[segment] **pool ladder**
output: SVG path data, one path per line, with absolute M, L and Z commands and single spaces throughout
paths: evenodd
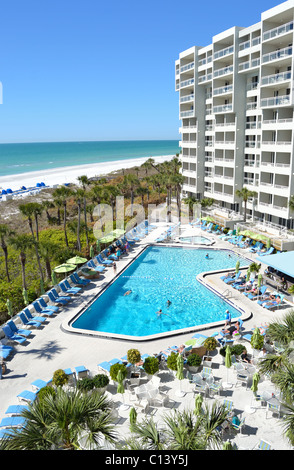
M 233 295 L 232 292 L 228 289 L 230 288 L 228 288 L 221 294 L 224 298 L 225 297 L 229 298 L 230 296 L 232 299 Z

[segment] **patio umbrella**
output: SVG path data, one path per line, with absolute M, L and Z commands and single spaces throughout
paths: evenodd
M 57 273 L 66 273 L 72 271 L 76 269 L 76 265 L 69 263 L 64 263 L 54 268 L 54 272 Z
M 40 281 L 40 289 L 41 295 L 44 295 L 45 293 L 44 283 L 42 279 Z
M 259 328 L 255 328 L 255 329 L 252 336 L 251 340 L 251 344 L 254 350 L 255 349 L 259 349 L 261 342 L 261 337 L 263 340 L 263 338 L 260 332 Z
M 101 246 L 99 238 L 98 240 L 97 238 L 96 245 L 98 253 L 100 253 L 101 249 Z
M 207 217 L 203 217 L 200 219 L 208 221 L 209 222 L 214 222 L 214 218 L 210 216 L 205 216 Z
M 23 289 L 22 293 L 25 305 L 27 306 L 29 304 L 28 293 L 26 289 Z
M 73 264 L 77 265 L 79 264 L 83 264 L 87 262 L 87 258 L 82 257 L 78 256 L 74 256 L 76 257 L 71 258 L 66 261 L 69 264 Z
M 51 276 L 52 281 L 53 285 L 57 285 L 58 282 L 57 279 L 55 271 L 53 269 Z
M 271 239 L 268 238 L 266 244 L 266 248 L 269 249 L 270 249 L 271 245 Z
M 250 274 L 251 274 L 250 270 L 248 267 L 246 278 L 246 282 L 248 282 L 250 278 Z
M 94 258 L 95 253 L 94 252 L 94 248 L 92 244 L 90 247 L 90 258 Z
M 240 261 L 238 260 L 236 263 L 236 265 L 235 269 L 236 275 L 239 271 L 240 265 Z
M 12 304 L 10 300 L 11 299 L 7 299 L 7 300 L 6 304 L 8 313 L 11 318 L 13 315 Z
M 133 407 L 132 407 L 129 414 L 130 425 L 132 426 L 132 425 L 136 424 L 137 418 L 137 412 L 135 408 Z
M 226 347 L 225 362 L 225 366 L 227 369 L 227 382 L 223 384 L 225 388 L 231 388 L 233 384 L 228 381 L 228 372 L 232 364 L 231 354 L 231 350 L 229 346 Z
M 252 379 L 252 383 L 251 390 L 252 390 L 255 397 L 256 397 L 258 388 L 258 384 L 260 379 L 260 376 L 258 372 L 257 372 L 253 375 Z M 255 408 L 250 405 L 246 407 L 245 410 L 247 413 L 251 414 L 255 412 Z
M 124 410 L 128 409 L 128 405 L 124 404 L 124 394 L 125 390 L 124 388 L 123 381 L 124 379 L 123 374 L 121 370 L 118 370 L 117 377 L 118 386 L 117 389 L 117 393 L 121 393 L 122 395 L 123 403 L 120 408 L 123 410 Z
M 184 378 L 183 369 L 184 365 L 184 361 L 182 355 L 180 354 L 178 354 L 177 359 L 177 368 L 176 377 L 180 382 L 180 388 L 176 393 L 177 396 L 181 397 L 185 396 L 185 391 L 184 393 L 181 389 L 181 382 Z
M 263 279 L 262 274 L 258 274 L 258 276 L 257 287 L 260 288 L 262 284 Z
M 194 412 L 197 416 L 198 415 L 201 413 L 203 400 L 203 396 L 201 394 L 197 394 L 195 398 L 195 408 Z
M 187 340 L 184 344 L 187 346 L 192 345 L 192 346 L 196 344 L 196 339 L 191 339 Z

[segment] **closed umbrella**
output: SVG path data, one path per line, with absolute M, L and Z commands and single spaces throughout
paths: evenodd
M 22 293 L 25 305 L 27 306 L 29 304 L 28 293 L 26 289 L 23 289 Z
M 271 248 L 271 239 L 268 238 L 266 244 L 266 248 L 269 249 Z
M 94 248 L 92 244 L 90 247 L 90 258 L 94 258 L 95 253 L 94 252 Z
M 198 415 L 201 413 L 203 400 L 203 396 L 201 394 L 197 394 L 195 398 L 195 408 L 194 412 L 197 416 Z
M 255 329 L 252 336 L 251 341 L 251 345 L 253 349 L 260 349 L 262 344 L 263 344 L 263 337 L 260 332 L 259 328 L 255 328 Z
M 96 242 L 97 251 L 99 254 L 101 250 L 101 246 L 100 241 L 98 238 Z
M 44 283 L 42 279 L 40 281 L 40 289 L 41 295 L 44 295 L 45 293 Z
M 8 313 L 11 318 L 13 315 L 12 303 L 11 303 L 10 299 L 7 299 L 7 300 L 6 304 Z
M 58 282 L 57 279 L 55 271 L 53 269 L 51 276 L 52 281 L 53 285 L 57 285 Z
M 227 382 L 223 384 L 224 388 L 231 388 L 233 384 L 228 381 L 228 376 L 229 370 L 232 364 L 231 354 L 231 350 L 229 346 L 227 346 L 226 349 L 225 362 L 225 366 L 227 369 Z
M 250 278 L 250 274 L 251 274 L 250 270 L 248 267 L 246 278 L 246 282 L 248 282 Z
M 125 390 L 124 388 L 123 381 L 124 379 L 123 374 L 121 370 L 118 370 L 117 377 L 118 386 L 117 389 L 117 393 L 121 393 L 122 395 L 123 401 L 124 403 L 124 394 Z M 127 405 L 123 403 L 120 408 L 120 409 L 124 410 L 128 409 L 128 405 Z
M 253 375 L 252 380 L 252 384 L 251 389 L 253 392 L 255 398 L 257 395 L 258 385 L 260 378 L 260 376 L 258 372 L 257 372 Z M 245 410 L 247 413 L 251 414 L 255 412 L 255 408 L 250 405 L 246 407 Z
M 183 358 L 181 354 L 178 354 L 177 359 L 177 368 L 176 377 L 180 382 L 180 388 L 176 393 L 177 396 L 181 397 L 185 396 L 185 391 L 184 393 L 181 389 L 181 382 L 184 378 L 183 369 L 184 363 Z
M 131 427 L 136 424 L 137 418 L 137 412 L 135 408 L 133 407 L 132 407 L 129 414 L 129 418 Z
M 87 258 L 82 257 L 78 256 L 74 256 L 76 257 L 71 258 L 66 261 L 69 264 L 73 264 L 77 265 L 79 264 L 83 264 L 87 262 Z
M 238 260 L 236 263 L 236 265 L 235 269 L 236 275 L 239 271 L 240 265 L 240 261 Z
M 54 272 L 59 273 L 66 273 L 72 271 L 76 269 L 76 265 L 69 263 L 65 263 L 63 264 L 58 266 L 54 268 Z

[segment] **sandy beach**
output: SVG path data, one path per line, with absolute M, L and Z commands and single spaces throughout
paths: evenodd
M 37 171 L 5 176 L 0 177 L 0 188 L 5 189 L 10 188 L 14 191 L 19 189 L 23 186 L 27 187 L 34 187 L 38 183 L 44 182 L 48 186 L 70 183 L 77 183 L 77 178 L 82 175 L 90 177 L 105 175 L 115 171 L 118 171 L 124 168 L 129 168 L 142 165 L 150 157 L 146 158 L 127 159 L 109 162 L 105 162 L 94 164 L 86 164 L 75 166 L 71 166 L 49 169 L 45 170 L 41 172 Z M 165 155 L 152 157 L 156 164 L 171 160 L 175 155 Z

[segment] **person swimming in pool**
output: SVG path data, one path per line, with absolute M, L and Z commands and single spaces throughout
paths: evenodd
M 167 306 L 168 308 L 171 304 L 171 301 L 169 300 L 167 300 Z
M 169 315 L 165 313 L 164 314 L 160 308 L 159 311 L 156 312 L 158 318 L 159 317 L 162 315 L 170 316 Z
M 209 259 L 209 257 L 208 253 L 206 253 L 205 258 L 208 259 Z
M 124 296 L 129 295 L 133 292 L 132 291 L 131 289 L 129 290 L 126 292 L 125 292 Z

